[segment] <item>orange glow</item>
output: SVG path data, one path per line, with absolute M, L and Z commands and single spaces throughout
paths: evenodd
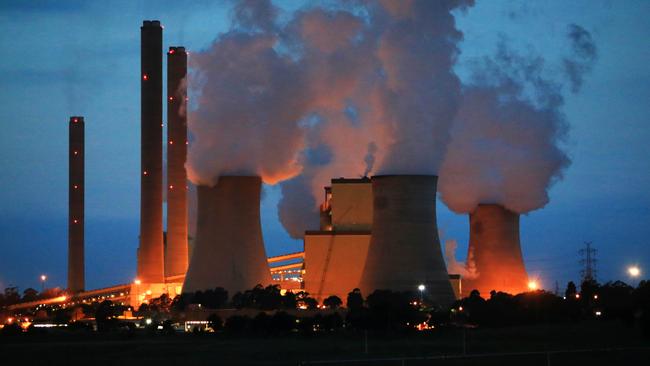
M 134 281 L 134 282 L 136 285 L 140 285 L 141 284 L 141 280 L 136 278 Z
M 534 281 L 529 281 L 528 285 L 528 289 L 532 291 L 534 291 L 538 289 L 538 284 L 537 282 L 533 280 Z

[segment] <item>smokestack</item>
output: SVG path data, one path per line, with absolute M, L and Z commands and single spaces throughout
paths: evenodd
M 481 204 L 469 215 L 470 231 L 470 236 L 468 254 L 468 263 L 472 260 L 477 277 L 464 281 L 463 286 L 468 295 L 471 290 L 476 289 L 485 297 L 493 290 L 515 294 L 527 291 L 528 278 L 525 268 L 521 251 L 519 232 L 519 214 L 510 211 L 500 205 L 494 204 Z
M 187 132 L 186 101 L 187 89 L 185 80 L 187 73 L 187 54 L 184 47 L 170 47 L 167 56 L 167 95 L 168 117 L 167 136 L 168 140 L 167 149 L 167 241 L 165 257 L 165 276 L 185 275 L 188 264 L 188 237 L 187 174 L 184 166 L 187 154 Z
M 84 156 L 84 117 L 78 116 L 72 116 L 69 122 L 69 221 L 68 260 L 68 274 L 67 289 L 72 293 L 77 293 L 83 291 L 85 287 L 84 258 Z
M 198 219 L 195 245 L 183 288 L 183 292 L 188 293 L 221 287 L 225 288 L 231 296 L 237 292 L 253 288 L 256 284 L 268 285 L 271 281 L 262 235 L 260 220 L 261 178 L 257 176 L 220 176 L 216 187 L 198 186 Z
M 417 292 L 420 284 L 425 286 L 425 295 L 438 304 L 444 306 L 450 305 L 455 299 L 441 251 L 436 222 L 436 198 L 437 176 L 419 175 L 386 175 L 372 177 L 373 201 L 373 218 L 371 239 L 367 258 L 361 281 L 361 288 L 366 296 L 376 289 Z
M 140 229 L 140 246 L 138 252 L 138 278 L 145 283 L 159 283 L 164 282 L 164 259 L 162 219 L 162 130 L 163 126 L 162 115 L 162 28 L 159 21 L 144 21 L 141 30 L 141 206 Z

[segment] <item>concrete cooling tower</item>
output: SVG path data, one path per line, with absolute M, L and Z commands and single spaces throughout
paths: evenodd
M 449 306 L 455 299 L 441 251 L 436 222 L 436 202 L 437 176 L 415 175 L 387 175 L 372 177 L 373 201 L 373 219 L 370 245 L 360 287 L 366 296 L 377 289 L 417 292 L 420 284 L 425 285 L 425 296 L 441 306 Z
M 470 227 L 470 237 L 468 253 L 468 262 L 469 270 L 477 275 L 475 279 L 469 278 L 463 281 L 463 292 L 466 296 L 474 289 L 478 289 L 482 296 L 489 296 L 490 291 L 495 290 L 515 294 L 527 291 L 528 278 L 523 261 L 520 244 L 519 229 L 519 214 L 510 211 L 502 206 L 494 204 L 481 204 L 469 215 Z
M 229 296 L 233 296 L 236 292 L 253 288 L 257 284 L 267 285 L 272 283 L 263 241 L 260 218 L 261 178 L 256 176 L 221 176 L 216 187 L 197 186 L 198 202 L 198 216 L 195 246 L 183 287 L 183 293 L 189 293 L 222 287 L 228 290 Z

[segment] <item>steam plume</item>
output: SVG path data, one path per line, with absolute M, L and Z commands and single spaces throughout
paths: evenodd
M 457 261 L 456 256 L 456 252 L 458 244 L 456 240 L 452 239 L 447 239 L 444 244 L 444 250 L 448 273 L 453 274 L 460 274 L 463 279 L 473 279 L 478 277 L 479 273 L 477 273 L 473 259 L 473 257 L 470 252 L 466 263 Z
M 260 175 L 266 183 L 272 184 L 296 175 L 301 169 L 297 162 L 298 153 L 302 147 L 302 132 L 298 124 L 309 100 L 298 64 L 288 56 L 277 51 L 278 35 L 271 28 L 276 13 L 269 1 L 246 1 L 237 4 L 235 11 L 235 27 L 227 33 L 220 35 L 208 49 L 194 54 L 190 60 L 194 78 L 192 84 L 198 96 L 197 108 L 190 113 L 189 128 L 194 140 L 189 147 L 187 169 L 190 180 L 197 184 L 214 185 L 221 174 Z
M 548 190 L 552 184 L 562 178 L 563 172 L 570 163 L 567 153 L 560 147 L 567 134 L 568 126 L 562 111 L 564 102 L 563 87 L 568 82 L 576 92 L 596 54 L 595 47 L 590 41 L 591 37 L 580 27 L 572 26 L 569 36 L 578 58 L 565 59 L 563 64 L 582 65 L 573 68 L 568 80 L 555 80 L 545 72 L 545 60 L 540 57 L 523 57 L 509 49 L 505 42 L 500 43 L 496 57 L 479 62 L 472 82 L 464 88 L 462 101 L 451 133 L 452 137 L 441 171 L 439 185 L 442 200 L 454 211 L 461 213 L 471 212 L 479 203 L 498 203 L 515 212 L 523 213 L 543 207 L 549 201 Z
M 452 69 L 462 35 L 456 28 L 452 11 L 472 5 L 472 1 L 412 1 L 404 2 L 382 1 L 378 2 L 362 2 L 354 11 L 349 9 L 327 10 L 316 8 L 306 9 L 299 13 L 290 25 L 292 44 L 302 44 L 300 51 L 314 103 L 310 112 L 317 116 L 310 125 L 304 153 L 326 146 L 331 155 L 326 163 L 313 164 L 305 160 L 302 183 L 310 186 L 314 203 L 321 202 L 323 189 L 332 177 L 377 174 L 437 174 L 449 136 L 449 130 L 460 96 L 460 82 Z M 283 224 L 300 222 L 299 218 L 310 214 L 317 207 L 309 208 L 283 203 Z M 294 188 L 283 189 L 284 201 L 300 202 L 297 196 L 305 196 L 306 190 Z M 307 228 L 288 227 L 289 231 L 299 235 Z M 289 215 L 295 215 L 297 219 L 289 219 Z

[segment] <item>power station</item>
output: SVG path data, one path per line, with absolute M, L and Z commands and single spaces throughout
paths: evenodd
M 461 281 L 460 276 L 448 273 L 441 251 L 436 214 L 437 175 L 383 175 L 359 178 L 334 178 L 326 188 L 324 200 L 320 205 L 320 229 L 306 231 L 304 235 L 304 251 L 266 258 L 260 215 L 262 181 L 259 176 L 227 175 L 216 177 L 216 186 L 198 186 L 197 232 L 191 258 L 188 243 L 188 184 L 185 166 L 188 146 L 187 119 L 187 52 L 183 46 L 169 47 L 167 54 L 167 96 L 163 99 L 163 29 L 159 21 L 143 21 L 141 29 L 141 171 L 140 234 L 137 252 L 137 277 L 132 283 L 84 292 L 84 117 L 70 117 L 68 291 L 76 299 L 108 297 L 137 306 L 165 293 L 171 296 L 223 287 L 232 295 L 259 285 L 279 284 L 284 290 L 304 290 L 320 301 L 332 294 L 344 299 L 351 290 L 359 288 L 365 296 L 379 289 L 398 291 L 426 291 L 426 298 L 439 305 L 448 306 L 457 298 L 476 288 L 484 295 L 493 290 L 514 293 L 525 292 L 528 280 L 522 256 L 519 235 L 519 215 L 497 204 L 481 204 L 469 216 L 470 239 L 469 252 L 473 275 Z M 167 174 L 165 187 L 163 173 L 163 100 L 167 101 Z M 166 236 L 163 227 L 163 188 L 167 197 Z

